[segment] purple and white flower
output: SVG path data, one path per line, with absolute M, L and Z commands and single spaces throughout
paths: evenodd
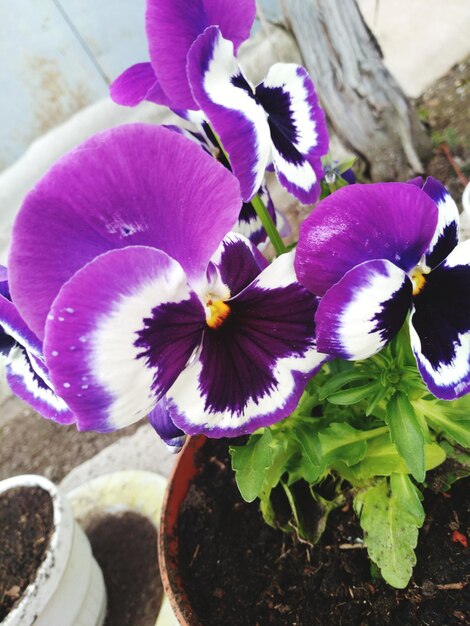
M 321 158 L 328 151 L 328 136 L 324 113 L 319 105 L 313 84 L 305 69 L 297 65 L 279 63 L 272 66 L 266 78 L 255 88 L 247 80 L 236 60 L 233 43 L 224 37 L 222 31 L 216 26 L 209 26 L 197 39 L 188 52 L 187 74 L 194 98 L 220 139 L 229 156 L 232 170 L 240 182 L 243 200 L 248 201 L 259 191 L 267 166 L 272 163 L 282 185 L 304 204 L 313 203 L 318 199 L 323 172 Z
M 314 318 L 318 299 L 299 284 L 295 276 L 292 253 L 284 255 L 269 266 L 257 250 L 244 236 L 228 233 L 237 220 L 242 202 L 237 178 L 194 143 L 167 129 L 138 124 L 113 129 L 95 136 L 64 157 L 46 175 L 25 200 L 15 224 L 10 258 L 11 292 L 21 314 L 39 337 L 44 338 L 44 354 L 53 384 L 75 415 L 79 429 L 114 430 L 148 415 L 171 443 L 183 433 L 206 433 L 216 437 L 246 433 L 283 418 L 294 408 L 307 382 L 326 357 L 316 352 Z
M 76 421 L 65 402 L 54 392 L 42 354 L 42 344 L 24 322 L 11 300 L 8 283 L 7 270 L 0 265 L 0 355 L 3 359 L 5 364 L 6 379 L 13 392 L 45 417 L 63 424 L 69 424 Z
M 400 183 L 384 183 L 344 187 L 322 201 L 302 226 L 295 262 L 297 275 L 301 283 L 314 294 L 322 297 L 315 317 L 318 349 L 346 359 L 364 359 L 382 349 L 398 331 L 411 311 L 409 322 L 412 346 L 422 378 L 432 393 L 439 398 L 449 400 L 463 396 L 470 388 L 470 241 L 458 243 L 458 210 L 449 193 L 438 181 L 428 178 L 422 189 L 414 184 Z
M 146 27 L 150 58 L 150 62 L 137 64 L 129 68 L 115 80 L 110 89 L 112 99 L 119 104 L 133 107 L 143 100 L 180 109 L 196 110 L 199 108 L 195 102 L 186 75 L 187 54 L 192 44 L 207 27 L 217 24 L 225 38 L 233 43 L 235 50 L 248 38 L 256 15 L 256 7 L 255 0 L 170 0 L 147 0 L 146 17 Z

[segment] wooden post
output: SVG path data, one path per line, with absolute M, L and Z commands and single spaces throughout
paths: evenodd
M 323 106 L 331 124 L 345 146 L 357 154 L 365 161 L 368 175 L 374 180 L 403 180 L 424 170 L 423 162 L 431 156 L 431 143 L 420 123 L 416 113 L 399 86 L 384 65 L 380 48 L 375 38 L 365 23 L 355 0 L 281 0 L 285 18 L 296 38 L 306 66 L 315 84 Z

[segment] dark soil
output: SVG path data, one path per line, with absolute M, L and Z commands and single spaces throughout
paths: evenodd
M 470 503 L 468 497 L 469 479 L 459 481 L 448 495 L 428 493 L 425 503 L 428 516 L 420 535 L 417 551 L 418 562 L 412 580 L 405 590 L 396 590 L 386 585 L 377 575 L 373 576 L 365 548 L 345 549 L 344 545 L 357 544 L 362 532 L 350 507 L 332 512 L 327 529 L 319 545 L 313 548 L 296 540 L 292 534 L 285 534 L 265 525 L 256 503 L 246 504 L 239 495 L 230 466 L 227 442 L 209 440 L 205 445 L 206 458 L 201 471 L 190 488 L 179 517 L 180 563 L 188 597 L 203 626 L 257 626 L 280 625 L 284 626 L 347 625 L 352 626 L 413 625 L 446 626 L 470 623 L 470 549 L 464 545 L 470 534 Z
M 105 515 L 93 519 L 88 522 L 85 529 L 91 544 L 94 556 L 103 572 L 108 598 L 108 605 L 105 626 L 154 626 L 162 597 L 162 586 L 158 568 L 157 553 L 157 531 L 148 519 L 134 512 L 127 511 L 121 514 Z
M 44 559 L 54 527 L 53 522 L 53 505 L 52 500 L 48 492 L 38 487 L 18 487 L 3 492 L 0 496 L 0 623 L 6 617 L 29 584 L 35 580 L 37 570 Z

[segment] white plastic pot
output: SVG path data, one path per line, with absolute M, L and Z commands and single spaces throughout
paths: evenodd
M 70 504 L 53 483 L 41 476 L 29 475 L 21 475 L 0 482 L 0 494 L 9 489 L 19 487 L 40 487 L 50 494 L 53 504 L 53 518 L 54 528 L 46 555 L 37 572 L 35 580 L 26 588 L 18 602 L 2 622 L 2 626 L 49 626 L 102 626 L 106 611 L 106 593 L 102 572 L 93 557 L 88 539 L 74 518 Z

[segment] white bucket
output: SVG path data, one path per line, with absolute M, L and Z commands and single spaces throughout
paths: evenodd
M 102 573 L 94 558 L 87 538 L 73 516 L 70 504 L 53 483 L 41 476 L 29 475 L 20 475 L 0 482 L 0 493 L 12 488 L 37 486 L 48 492 L 52 498 L 54 530 L 44 559 L 37 571 L 35 580 L 26 588 L 19 601 L 2 622 L 1 626 L 48 626 L 102 626 L 106 611 L 106 593 Z

